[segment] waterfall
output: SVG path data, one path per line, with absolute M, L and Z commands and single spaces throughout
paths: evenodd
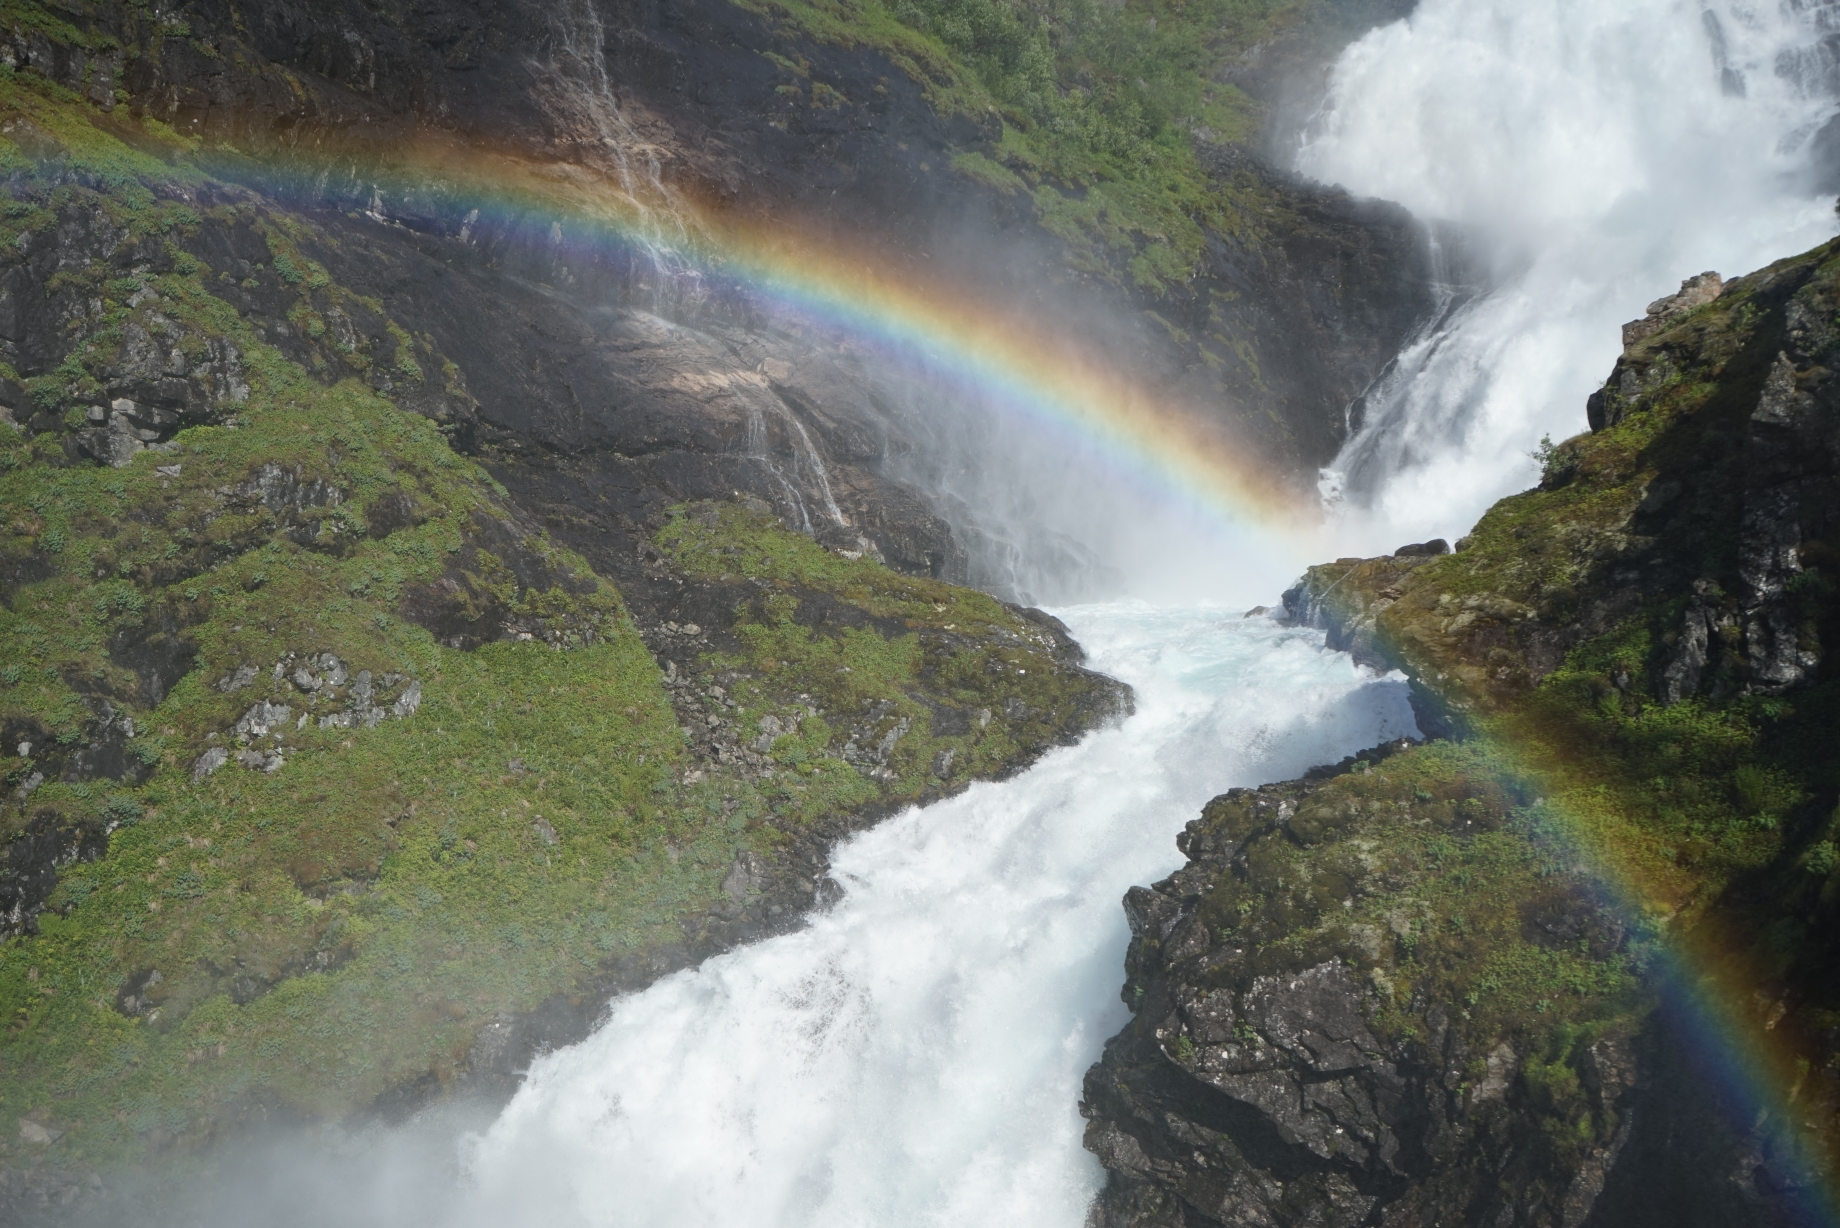
M 606 34 L 595 0 L 552 0 L 545 59 L 530 64 L 540 101 L 566 137 L 574 142 L 576 159 L 602 174 L 617 190 L 632 216 L 632 233 L 646 278 L 639 288 L 649 293 L 649 309 L 663 315 L 669 307 L 681 316 L 706 294 L 700 273 L 686 255 L 694 237 L 691 211 L 663 173 L 663 151 L 637 129 L 615 96 L 605 54 Z
M 1392 199 L 1464 237 L 1483 292 L 1451 301 L 1444 317 L 1413 341 L 1352 414 L 1351 435 L 1320 483 L 1347 549 L 1372 552 L 1431 535 L 1458 536 L 1492 501 L 1537 479 L 1531 453 L 1544 434 L 1559 440 L 1585 429 L 1584 401 L 1620 351 L 1619 326 L 1688 277 L 1713 268 L 1730 277 L 1813 245 L 1835 233 L 1834 210 L 1815 162 L 1815 133 L 1834 110 L 1835 61 L 1820 36 L 1840 25 L 1834 3 L 1655 0 L 1549 0 L 1423 0 L 1412 17 L 1371 32 L 1339 58 L 1324 106 L 1302 139 L 1297 169 L 1361 194 Z
M 806 501 L 807 494 L 815 495 L 823 513 L 832 525 L 844 527 L 849 523 L 836 501 L 826 466 L 813 438 L 795 413 L 762 379 L 757 386 L 752 383 L 736 386 L 744 400 L 747 412 L 745 445 L 747 454 L 768 476 L 792 514 L 789 519 L 793 527 L 810 536 L 817 529 Z M 770 422 L 778 422 L 785 436 L 785 450 L 790 453 L 790 473 L 783 467 L 774 445 Z

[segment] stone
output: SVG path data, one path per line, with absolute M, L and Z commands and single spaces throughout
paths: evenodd
M 1471 1088 L 1470 1100 L 1472 1105 L 1479 1105 L 1492 1100 L 1500 1100 L 1505 1096 L 1519 1065 L 1519 1058 L 1512 1046 L 1504 1041 L 1491 1050 L 1486 1059 L 1484 1075 Z
M 62 1130 L 51 1128 L 29 1119 L 21 1118 L 19 1124 L 19 1136 L 22 1142 L 35 1146 L 49 1146 L 56 1142 L 63 1134 Z
M 259 670 L 255 665 L 244 664 L 220 679 L 214 685 L 215 689 L 227 693 L 243 689 L 250 685 L 259 674 Z
M 207 750 L 195 760 L 192 769 L 192 779 L 195 784 L 209 776 L 230 760 L 229 752 L 222 748 L 214 747 Z
M 256 738 L 266 736 L 288 723 L 292 714 L 291 706 L 264 700 L 257 703 L 247 710 L 233 727 L 233 733 L 243 737 Z
M 1650 303 L 1642 319 L 1622 325 L 1622 342 L 1626 350 L 1646 338 L 1660 331 L 1679 316 L 1715 300 L 1723 293 L 1724 285 L 1719 273 L 1708 271 L 1682 281 L 1679 292 Z
M 418 711 L 422 700 L 422 688 L 419 681 L 412 681 L 391 707 L 389 713 L 398 718 L 405 718 L 412 715 Z
M 115 468 L 122 468 L 132 463 L 134 458 L 146 445 L 131 434 L 108 427 L 99 426 L 78 433 L 76 437 L 79 448 L 97 461 Z

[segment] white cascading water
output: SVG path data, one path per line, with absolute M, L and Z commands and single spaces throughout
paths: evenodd
M 1132 603 L 1063 611 L 1097 668 L 1134 684 L 1138 713 L 1122 726 L 1050 755 L 1024 776 L 893 818 L 837 850 L 833 871 L 847 895 L 806 929 L 722 956 L 615 1004 L 608 1022 L 588 1041 L 540 1060 L 511 1106 L 470 1148 L 472 1213 L 480 1224 L 659 1226 L 1079 1225 L 1103 1174 L 1080 1146 L 1080 1078 L 1126 1015 L 1117 995 L 1127 934 L 1119 902 L 1129 885 L 1155 880 L 1181 863 L 1172 838 L 1208 798 L 1229 786 L 1279 779 L 1414 729 L 1403 682 L 1366 675 L 1314 633 L 1221 611 L 1170 610 Z
M 1179 863 L 1171 838 L 1208 797 L 1229 786 L 1278 779 L 1412 729 L 1401 681 L 1365 675 L 1310 633 L 1216 611 L 1115 603 L 1062 611 L 1097 667 L 1136 686 L 1138 714 L 1010 780 L 894 817 L 835 852 L 845 898 L 802 930 L 712 960 L 616 1003 L 594 1037 L 540 1060 L 505 1113 L 466 1144 L 462 1200 L 443 1220 L 463 1224 L 727 1226 L 1079 1225 L 1103 1174 L 1080 1147 L 1079 1078 L 1125 1015 L 1117 995 L 1127 934 L 1118 897 Z M 1370 395 L 1364 424 L 1326 480 L 1342 492 L 1340 536 L 1368 550 L 1402 537 L 1460 533 L 1491 500 L 1529 482 L 1537 438 L 1581 430 L 1583 398 L 1616 358 L 1619 323 L 1703 268 L 1738 274 L 1831 234 L 1831 206 L 1803 185 L 1804 139 L 1828 110 L 1818 59 L 1801 56 L 1827 9 L 1639 0 L 1425 0 L 1414 19 L 1373 33 L 1342 56 L 1328 107 L 1299 157 L 1306 172 L 1459 224 L 1486 272 L 1486 287 L 1428 333 Z M 1141 494 L 1108 503 L 1108 481 L 1055 483 L 1080 493 L 1085 520 L 1059 518 L 1060 496 L 1019 501 L 1042 520 L 1036 538 L 1079 534 L 1098 503 L 1120 514 Z M 1130 586 L 1137 559 L 1091 558 L 1080 565 Z M 1269 592 L 1268 561 L 1238 591 Z M 1246 543 L 1220 543 L 1221 557 L 1255 559 Z
M 1483 290 L 1415 343 L 1368 397 L 1360 427 L 1324 475 L 1323 493 L 1340 516 L 1337 537 L 1344 550 L 1372 553 L 1434 534 L 1455 538 L 1498 497 L 1538 480 L 1531 454 L 1543 434 L 1561 440 L 1585 429 L 1585 398 L 1608 374 L 1621 348 L 1619 325 L 1705 269 L 1732 277 L 1812 246 L 1835 233 L 1834 198 L 1814 193 L 1807 140 L 1833 110 L 1834 64 L 1817 41 L 1840 17 L 1830 0 L 1544 0 L 1422 0 L 1411 18 L 1371 32 L 1340 57 L 1323 112 L 1301 146 L 1296 166 L 1311 177 L 1406 205 L 1421 218 L 1454 223 Z

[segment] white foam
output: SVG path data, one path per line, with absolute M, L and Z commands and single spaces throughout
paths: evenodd
M 1349 49 L 1336 65 L 1325 111 L 1298 155 L 1299 170 L 1358 194 L 1398 200 L 1423 218 L 1456 222 L 1470 237 L 1472 267 L 1489 288 L 1404 355 L 1394 376 L 1370 392 L 1365 422 L 1325 475 L 1325 489 L 1341 496 L 1343 548 L 1367 553 L 1433 534 L 1457 537 L 1496 499 L 1538 480 L 1531 454 L 1543 434 L 1560 440 L 1585 429 L 1585 398 L 1608 374 L 1620 350 L 1620 325 L 1703 269 L 1735 276 L 1814 245 L 1836 231 L 1832 197 L 1814 194 L 1807 140 L 1832 109 L 1832 63 L 1815 41 L 1833 22 L 1833 4 L 1661 0 L 1423 0 L 1411 18 L 1374 31 Z
M 1103 1174 L 1080 1146 L 1079 1080 L 1126 1015 L 1117 997 L 1127 933 L 1119 902 L 1129 885 L 1151 881 L 1181 864 L 1172 837 L 1207 798 L 1229 786 L 1281 778 L 1413 729 L 1402 680 L 1375 678 L 1323 648 L 1320 635 L 1215 610 L 1171 610 L 1131 603 L 1063 612 L 1100 668 L 1136 685 L 1138 714 L 1008 782 L 978 784 L 955 799 L 897 816 L 838 849 L 834 871 L 848 894 L 807 929 L 722 956 L 617 1003 L 606 1024 L 586 1042 L 542 1059 L 501 1118 L 470 1145 L 471 1208 L 479 1223 L 722 1226 L 1080 1225 Z

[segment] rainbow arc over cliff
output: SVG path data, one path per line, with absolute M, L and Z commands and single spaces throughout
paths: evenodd
M 493 229 L 546 236 L 562 255 L 590 260 L 621 252 L 674 273 L 737 288 L 755 301 L 872 348 L 925 356 L 929 373 L 964 386 L 1040 431 L 1102 457 L 1116 473 L 1160 500 L 1173 502 L 1233 533 L 1309 541 L 1319 518 L 1260 456 L 1233 441 L 1220 413 L 1179 402 L 1124 375 L 1102 355 L 1085 351 L 1016 310 L 999 308 L 910 264 L 894 269 L 882 250 L 681 200 L 635 199 L 613 177 L 573 165 L 442 145 L 421 148 L 396 168 L 346 178 L 344 197 L 376 201 L 383 221 L 393 194 L 438 192 L 444 208 L 472 234 Z M 327 172 L 277 163 L 264 177 L 308 197 L 326 197 Z
M 1292 542 L 1301 568 L 1322 540 L 1308 511 L 1250 454 L 1236 449 L 1185 407 L 1169 403 L 1019 316 L 990 310 L 908 269 L 890 269 L 873 251 L 675 201 L 669 235 L 657 223 L 661 202 L 636 200 L 608 177 L 577 166 L 445 145 L 423 148 L 390 171 L 347 172 L 345 201 L 361 183 L 364 195 L 380 203 L 396 192 L 428 195 L 431 183 L 449 212 L 517 232 L 547 231 L 551 242 L 590 258 L 614 246 L 649 259 L 665 245 L 678 270 L 738 285 L 767 302 L 871 345 L 924 352 L 945 372 L 1041 428 L 1093 449 L 1143 487 L 1190 506 L 1230 529 Z M 1751 1128 L 1773 1122 L 1777 1137 L 1795 1148 L 1796 1056 L 1762 1029 L 1742 998 L 1744 977 L 1732 973 L 1730 950 L 1716 935 L 1668 935 L 1654 947 L 1651 975 L 1703 1066 Z M 1583 811 L 1558 801 L 1544 808 L 1553 837 L 1590 869 L 1610 901 L 1637 926 L 1663 926 L 1672 910 L 1662 889 Z M 1808 1183 L 1794 1195 L 1810 1223 L 1840 1223 L 1833 1178 L 1811 1154 L 1797 1164 Z M 328 177 L 323 165 L 275 164 L 264 167 L 266 181 L 323 201 Z M 1507 768 L 1536 778 L 1548 773 L 1498 743 Z

